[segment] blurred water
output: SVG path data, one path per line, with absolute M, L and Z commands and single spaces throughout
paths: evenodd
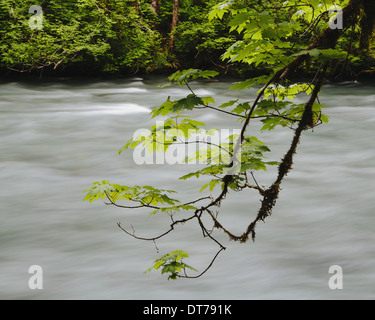
M 161 89 L 156 86 L 165 83 L 163 78 L 109 81 L 63 81 L 27 83 L 8 83 L 0 85 L 0 185 L 1 223 L 0 298 L 5 299 L 375 299 L 374 206 L 375 175 L 374 160 L 375 89 L 373 84 L 358 84 L 326 85 L 320 100 L 328 107 L 326 112 L 331 118 L 331 123 L 303 136 L 295 162 L 294 169 L 283 183 L 283 189 L 272 216 L 257 228 L 257 241 L 242 245 L 231 242 L 220 232 L 217 236 L 227 248 L 219 257 L 211 270 L 198 280 L 167 281 L 157 272 L 142 274 L 156 257 L 176 249 L 188 251 L 191 257 L 187 262 L 203 271 L 218 248 L 203 238 L 195 222 L 187 224 L 157 243 L 159 255 L 153 243 L 139 241 L 125 235 L 115 224 L 120 221 L 124 227 L 134 226 L 140 236 L 154 236 L 167 230 L 170 221 L 163 217 L 150 217 L 147 210 L 129 211 L 103 205 L 102 201 L 91 204 L 82 201 L 85 189 L 93 182 L 105 179 L 125 185 L 152 185 L 178 190 L 182 200 L 192 200 L 197 196 L 198 182 L 184 183 L 176 179 L 193 169 L 189 166 L 135 166 L 131 154 L 117 155 L 117 150 L 126 143 L 137 129 L 146 128 L 153 124 L 148 114 L 153 107 L 164 102 L 169 95 L 174 99 L 189 94 L 184 88 L 174 87 Z M 255 215 L 259 206 L 259 199 L 254 192 L 229 195 L 221 208 L 220 220 L 239 235 Z M 230 82 L 209 82 L 195 87 L 200 95 L 214 95 L 218 103 L 238 97 L 251 98 L 250 92 L 227 91 Z M 265 133 L 258 137 L 272 147 L 272 160 L 279 160 L 290 143 L 291 133 L 278 130 L 276 134 Z M 211 127 L 240 128 L 240 124 L 214 111 L 196 115 Z M 344 290 L 330 290 L 328 268 L 339 264 L 344 270 Z M 29 290 L 30 265 L 41 265 L 44 277 L 43 290 Z M 272 171 L 257 178 L 266 186 L 273 181 Z M 257 134 L 258 125 L 250 126 L 249 134 Z

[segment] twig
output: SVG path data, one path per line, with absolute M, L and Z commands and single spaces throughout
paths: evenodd
M 203 272 L 196 276 L 187 276 L 185 268 L 184 271 L 185 275 L 176 275 L 180 278 L 195 279 L 200 277 L 206 273 L 212 266 L 218 256 L 225 248 L 223 247 L 221 247 L 212 260 L 208 266 Z

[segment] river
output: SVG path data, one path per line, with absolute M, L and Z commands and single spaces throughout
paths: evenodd
M 185 88 L 171 87 L 162 89 L 157 86 L 166 83 L 164 78 L 134 78 L 118 80 L 64 80 L 0 83 L 0 185 L 1 223 L 0 298 L 5 299 L 375 299 L 375 215 L 375 170 L 374 163 L 375 83 L 356 83 L 326 84 L 319 98 L 332 122 L 303 135 L 293 169 L 283 182 L 281 194 L 271 217 L 257 227 L 257 241 L 244 244 L 230 242 L 221 231 L 216 234 L 227 248 L 218 258 L 212 268 L 200 279 L 168 281 L 158 271 L 142 274 L 161 255 L 177 249 L 190 253 L 187 263 L 203 271 L 217 250 L 217 246 L 202 236 L 195 222 L 186 224 L 156 243 L 159 254 L 153 242 L 143 242 L 127 236 L 116 226 L 117 221 L 130 230 L 132 224 L 140 236 L 155 236 L 169 229 L 169 221 L 162 216 L 150 216 L 147 210 L 130 211 L 105 205 L 103 201 L 83 202 L 84 190 L 96 181 L 104 180 L 127 185 L 150 185 L 176 190 L 183 201 L 193 200 L 197 195 L 198 182 L 195 178 L 189 183 L 179 181 L 178 177 L 194 169 L 181 165 L 151 165 L 137 166 L 129 153 L 120 156 L 116 153 L 139 128 L 147 128 L 154 123 L 147 114 L 156 106 L 164 102 L 169 95 L 173 100 L 189 93 Z M 220 209 L 220 221 L 239 235 L 252 220 L 259 208 L 259 197 L 254 193 L 246 191 L 238 194 L 230 193 Z M 212 81 L 193 85 L 199 95 L 213 95 L 218 103 L 231 99 L 251 97 L 255 91 L 229 91 L 230 81 Z M 291 130 L 277 130 L 263 133 L 258 137 L 271 147 L 270 159 L 279 160 L 290 144 Z M 213 127 L 230 128 L 240 127 L 233 119 L 215 111 L 200 111 L 197 117 Z M 343 290 L 332 290 L 328 284 L 330 277 L 329 268 L 334 265 L 342 267 Z M 43 273 L 43 288 L 31 290 L 29 285 L 31 265 L 41 266 Z M 267 185 L 274 180 L 273 170 L 258 177 L 260 182 Z M 249 134 L 257 135 L 256 123 L 250 125 Z

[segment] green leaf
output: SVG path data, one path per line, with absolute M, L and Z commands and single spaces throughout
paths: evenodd
M 178 113 L 183 110 L 193 110 L 194 108 L 195 107 L 199 105 L 205 105 L 205 104 L 202 99 L 192 94 L 191 94 L 184 98 L 179 100 L 175 102 L 172 108 L 172 112 L 177 113 Z
M 168 280 L 173 280 L 177 279 L 180 271 L 187 269 L 189 269 L 193 271 L 198 272 L 196 269 L 188 265 L 183 262 L 183 258 L 188 258 L 189 256 L 187 253 L 181 250 L 177 250 L 160 257 L 162 258 L 155 259 L 154 265 L 147 269 L 144 273 L 149 272 L 153 270 L 158 270 L 161 268 L 161 274 L 169 273 Z
M 213 10 L 209 13 L 208 18 L 210 21 L 216 18 L 220 19 L 221 20 L 223 18 L 224 14 L 228 12 L 229 10 L 229 4 L 224 2 L 215 6 L 214 6 Z
M 310 0 L 311 4 L 313 7 L 317 7 L 320 3 L 321 0 Z
M 320 58 L 318 59 L 323 62 L 333 60 L 337 60 L 346 59 L 348 53 L 342 50 L 334 49 L 318 49 L 314 48 L 316 49 L 307 50 L 303 50 L 298 53 L 297 53 L 292 56 L 299 56 L 308 54 L 312 57 L 316 58 Z
M 194 206 L 190 205 L 176 205 L 178 206 L 164 207 L 159 209 L 153 210 L 150 214 L 150 216 L 154 215 L 160 212 L 167 213 L 174 213 L 179 212 L 182 210 L 188 211 L 189 210 L 197 210 L 198 208 Z
M 290 121 L 284 119 L 280 117 L 275 116 L 273 117 L 269 117 L 265 119 L 261 120 L 263 124 L 261 131 L 269 130 L 269 131 L 273 130 L 276 126 L 280 126 L 279 125 L 284 127 L 290 124 Z
M 250 110 L 251 108 L 250 104 L 249 102 L 245 102 L 245 103 L 238 104 L 235 109 L 234 109 L 231 111 L 237 114 L 240 114 L 247 110 Z
M 222 109 L 232 106 L 240 100 L 238 99 L 235 100 L 232 100 L 228 102 L 224 103 L 223 104 L 218 107 L 220 108 L 224 108 Z
M 195 172 L 187 174 L 179 178 L 181 180 L 186 180 L 191 178 L 195 176 L 197 178 L 199 178 L 199 171 L 197 172 Z
M 210 103 L 215 104 L 215 100 L 214 98 L 210 96 L 211 97 L 202 97 L 201 100 L 202 100 L 204 105 L 206 106 L 210 104 Z
M 348 53 L 342 50 L 332 49 L 325 49 L 321 50 L 321 57 L 318 59 L 323 62 L 334 60 L 343 60 L 347 58 L 348 54 Z
M 170 100 L 170 96 L 169 96 L 166 102 L 156 108 L 151 112 L 152 118 L 154 118 L 157 116 L 165 116 L 170 113 L 172 112 L 175 102 L 173 102 Z
M 197 178 L 198 178 L 203 175 L 219 175 L 225 173 L 226 170 L 230 169 L 227 164 L 216 164 L 204 168 L 196 172 L 192 173 L 190 173 L 179 178 L 181 180 L 186 180 L 195 176 Z
M 320 115 L 320 120 L 324 123 L 328 124 L 329 122 L 329 117 L 323 114 Z
M 207 188 L 209 187 L 209 190 L 212 192 L 216 186 L 222 182 L 222 180 L 220 179 L 215 179 L 211 180 L 208 184 L 203 185 L 199 192 L 201 192 Z
M 321 53 L 321 51 L 322 50 L 314 48 L 316 49 L 307 50 L 303 50 L 293 55 L 295 57 L 305 55 L 310 55 L 312 57 L 318 57 Z
M 203 71 L 199 69 L 187 69 L 189 70 L 178 71 L 173 74 L 168 78 L 171 83 L 175 83 L 176 82 L 181 86 L 185 84 L 189 80 L 195 80 L 201 78 L 205 79 L 209 79 L 215 77 L 220 74 L 218 72 L 209 70 Z
M 141 187 L 139 186 L 131 187 L 125 186 L 121 186 L 117 184 L 110 183 L 109 181 L 103 181 L 101 182 L 96 182 L 88 189 L 84 191 L 88 193 L 84 199 L 85 200 L 89 200 L 91 202 L 100 198 L 104 198 L 108 196 L 113 203 L 120 199 L 135 202 L 138 207 L 140 203 L 142 207 L 143 206 L 151 205 L 153 206 L 162 205 L 166 204 L 174 206 L 181 201 L 172 198 L 167 194 L 177 193 L 172 190 L 158 189 L 148 186 Z
M 115 192 L 116 190 L 114 186 L 110 184 L 110 182 L 106 180 L 99 182 L 94 182 L 92 186 L 83 192 L 88 192 L 88 193 L 84 199 L 85 202 L 87 200 L 91 202 L 90 203 L 100 198 L 105 198 L 107 194 L 109 194 Z
M 236 83 L 230 87 L 230 90 L 234 90 L 232 89 L 239 90 L 249 89 L 252 87 L 256 85 L 262 84 L 266 83 L 269 79 L 271 77 L 267 76 L 259 76 L 261 77 L 251 78 L 241 82 Z
M 234 26 L 238 26 L 246 22 L 251 18 L 248 12 L 243 12 L 245 13 L 240 13 L 234 16 L 228 24 L 228 26 L 232 27 Z

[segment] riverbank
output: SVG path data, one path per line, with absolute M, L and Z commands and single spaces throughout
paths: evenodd
M 78 73 L 71 71 L 66 72 L 62 71 L 44 72 L 17 72 L 10 70 L 6 70 L 0 71 L 0 83 L 15 82 L 24 82 L 35 81 L 39 83 L 43 83 L 51 81 L 58 81 L 66 79 L 81 81 L 79 80 L 95 82 L 104 80 L 105 81 L 134 78 L 141 78 L 145 79 L 149 78 L 162 77 L 166 78 L 176 71 L 175 69 L 165 69 L 158 71 L 151 72 L 123 73 L 105 73 L 101 72 L 85 73 Z M 368 69 L 364 69 L 351 74 L 345 74 L 341 76 L 331 75 L 326 79 L 333 83 L 338 83 L 347 81 L 370 82 L 375 82 L 375 70 Z M 231 71 L 225 72 L 212 65 L 210 70 L 214 70 L 220 73 L 217 77 L 218 80 L 226 81 L 232 79 L 242 80 L 257 77 L 268 74 L 261 70 L 249 70 L 245 72 L 241 72 Z M 290 75 L 290 79 L 292 82 L 309 81 L 314 77 L 314 73 L 308 72 L 301 70 Z

